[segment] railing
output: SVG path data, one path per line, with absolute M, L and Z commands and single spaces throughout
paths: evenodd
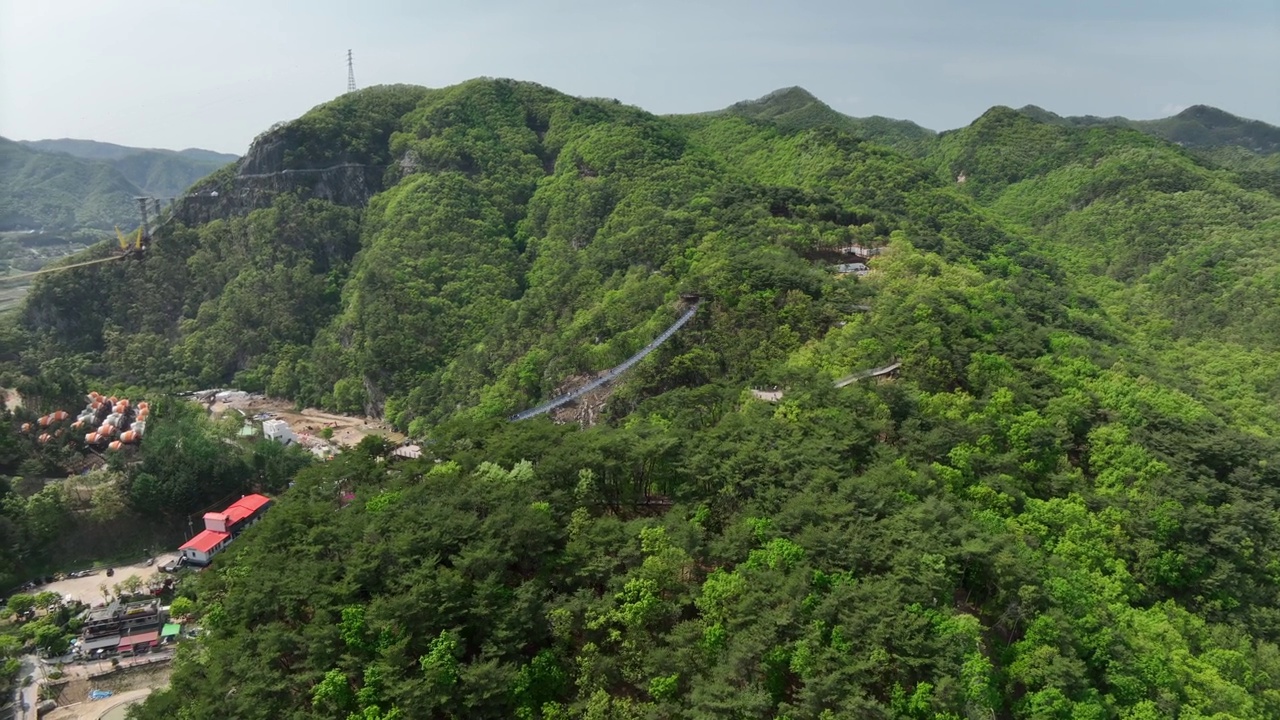
M 833 382 L 834 388 L 842 388 L 863 379 L 887 375 L 900 369 L 902 364 L 899 360 L 884 366 L 862 370 L 843 377 Z M 785 391 L 775 388 L 767 390 L 753 388 L 749 390 L 755 398 L 768 402 L 776 402 L 785 396 Z
M 601 376 L 574 390 L 510 417 L 511 422 L 524 420 L 553 410 L 575 400 L 620 376 L 665 342 L 694 316 L 701 303 L 697 302 L 661 334 L 642 349 L 622 363 L 612 368 Z
M 859 371 L 844 377 L 834 382 L 834 387 L 838 388 L 842 388 L 859 380 L 874 377 L 885 375 L 900 368 L 902 363 L 898 361 L 882 367 Z

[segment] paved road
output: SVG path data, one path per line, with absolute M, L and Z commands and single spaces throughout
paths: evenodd
M 137 656 L 119 659 L 119 664 L 113 667 L 121 669 L 173 660 L 174 652 L 172 646 L 165 646 L 169 649 L 155 651 Z M 91 674 L 106 672 L 113 668 L 110 660 L 98 660 L 85 663 L 75 663 L 64 668 L 68 673 L 86 677 Z
M 38 701 L 38 688 L 45 680 L 46 666 L 33 655 L 27 655 L 20 658 L 21 668 L 19 674 L 19 681 L 30 676 L 30 683 L 19 688 L 19 699 L 17 711 L 15 716 L 16 720 L 35 720 Z M 91 674 L 109 671 L 112 667 L 109 659 L 90 663 L 75 662 L 66 665 L 62 668 L 68 678 L 85 678 Z M 121 659 L 118 668 L 124 668 L 152 664 L 172 660 L 174 655 L 173 648 L 133 657 Z
M 36 707 L 38 703 L 37 688 L 44 678 L 43 670 L 34 655 L 20 657 L 21 668 L 19 673 L 20 683 L 24 678 L 31 677 L 30 684 L 20 688 L 19 692 L 20 698 L 18 712 L 16 717 L 22 720 L 34 719 L 36 715 Z

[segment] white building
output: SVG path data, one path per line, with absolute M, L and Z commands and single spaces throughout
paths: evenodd
M 286 445 L 298 443 L 298 439 L 286 422 L 282 420 L 267 420 L 262 423 L 263 434 L 266 439 L 273 440 Z
M 205 529 L 179 548 L 182 556 L 187 563 L 198 566 L 207 566 L 211 561 L 212 557 L 223 549 L 246 528 L 260 520 L 262 515 L 271 505 L 271 500 L 263 495 L 254 494 L 243 497 L 229 506 L 222 512 L 208 512 L 204 516 Z
M 398 447 L 392 451 L 391 456 L 408 459 L 417 459 L 421 457 L 422 453 L 420 446 L 414 444 L 403 446 Z

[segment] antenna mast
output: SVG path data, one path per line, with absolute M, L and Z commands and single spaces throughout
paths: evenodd
M 352 52 L 349 48 L 347 58 L 348 71 L 347 90 L 348 92 L 352 92 L 356 90 L 353 66 Z

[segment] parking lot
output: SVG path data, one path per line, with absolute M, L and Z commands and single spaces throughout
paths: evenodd
M 154 564 L 148 566 L 145 561 L 130 565 L 113 567 L 113 576 L 108 577 L 104 569 L 95 570 L 88 576 L 60 580 L 25 591 L 33 593 L 48 591 L 56 592 L 65 597 L 73 598 L 92 606 L 104 603 L 106 599 L 101 590 L 101 586 L 105 583 L 109 591 L 116 584 L 121 583 L 127 578 L 136 574 L 145 586 L 146 582 L 160 573 L 160 565 L 175 561 L 180 556 L 176 551 L 156 556 Z

